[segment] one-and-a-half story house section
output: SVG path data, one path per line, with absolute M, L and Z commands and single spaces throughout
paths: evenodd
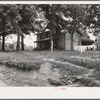
M 71 50 L 71 34 L 67 32 L 69 31 L 63 31 L 61 32 L 57 32 L 54 34 L 53 35 L 53 39 L 54 43 L 53 41 L 54 45 L 53 43 L 54 49 L 65 50 Z M 93 40 L 89 39 L 89 37 L 86 32 L 87 31 L 84 31 L 80 29 L 79 29 L 75 31 L 73 35 L 73 49 L 75 50 L 76 45 L 77 46 L 82 46 L 91 45 L 95 42 Z M 36 34 L 37 36 L 37 40 L 33 43 L 37 44 L 37 45 L 36 49 L 39 50 L 49 50 L 50 48 L 50 35 L 49 31 L 46 31 L 46 32 L 38 34 Z

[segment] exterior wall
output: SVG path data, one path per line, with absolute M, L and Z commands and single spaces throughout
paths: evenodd
M 50 47 L 49 48 L 50 44 L 50 40 L 46 40 L 46 41 L 37 42 L 36 45 L 37 43 L 36 48 L 39 49 L 44 50 L 45 49 L 49 49 Z M 38 34 L 37 37 L 37 41 L 47 38 L 49 38 L 48 33 L 43 34 L 45 33 L 41 34 Z
M 71 34 L 67 33 L 64 33 L 59 36 L 58 45 L 58 49 L 63 50 L 71 50 Z M 77 47 L 80 43 L 79 42 L 79 38 L 81 37 L 76 31 L 73 35 L 73 49 L 74 49 L 76 45 Z M 37 43 L 37 48 L 41 48 L 41 46 L 45 46 L 46 44 L 39 42 L 41 43 Z M 37 40 L 40 40 L 40 35 L 41 34 L 37 35 Z
M 37 41 L 40 40 L 40 34 L 37 34 Z M 40 44 L 39 43 L 35 43 L 37 44 L 36 47 L 38 50 L 40 46 Z
M 79 43 L 80 41 L 79 42 L 80 36 L 81 35 L 77 34 L 77 33 L 76 31 L 73 35 L 73 47 L 74 49 L 76 45 L 77 46 L 81 44 Z
M 65 50 L 71 50 L 71 35 L 68 33 L 66 33 L 65 36 Z
M 60 35 L 59 39 L 58 43 L 59 41 L 58 46 L 59 44 L 58 48 L 61 50 L 64 50 L 65 48 L 65 34 L 61 34 L 63 35 Z
M 65 42 L 64 40 L 65 44 L 65 48 L 63 49 L 67 50 L 71 50 L 71 34 L 67 33 L 65 35 Z M 76 31 L 73 35 L 73 50 L 75 46 L 79 45 L 79 41 L 80 35 L 78 34 L 77 33 Z
M 40 40 L 40 34 L 37 34 L 37 41 Z

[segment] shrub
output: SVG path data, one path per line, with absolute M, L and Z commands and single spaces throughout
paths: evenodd
M 6 66 L 8 67 L 12 67 L 24 70 L 37 70 L 41 67 L 39 65 L 41 64 L 38 63 L 33 63 L 21 62 L 9 61 L 11 62 L 6 62 Z

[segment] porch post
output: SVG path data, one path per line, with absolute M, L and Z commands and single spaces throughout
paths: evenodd
M 83 45 L 82 44 L 81 37 L 79 35 L 79 46 Z

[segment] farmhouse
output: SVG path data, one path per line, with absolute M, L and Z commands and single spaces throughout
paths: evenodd
M 72 34 L 68 33 L 68 31 L 61 31 L 63 32 L 58 33 L 60 32 L 55 32 L 57 33 L 53 34 L 54 48 L 54 49 L 67 50 L 71 50 L 71 35 Z M 93 44 L 95 42 L 93 40 L 89 39 L 89 37 L 86 32 L 86 31 L 79 29 L 75 31 L 73 35 L 73 49 L 75 50 L 77 46 L 87 46 L 88 44 L 88 46 Z M 36 49 L 41 50 L 50 49 L 50 35 L 48 30 L 47 32 L 42 33 L 38 34 L 35 35 L 37 35 L 37 39 L 34 43 L 38 44 L 37 45 Z

